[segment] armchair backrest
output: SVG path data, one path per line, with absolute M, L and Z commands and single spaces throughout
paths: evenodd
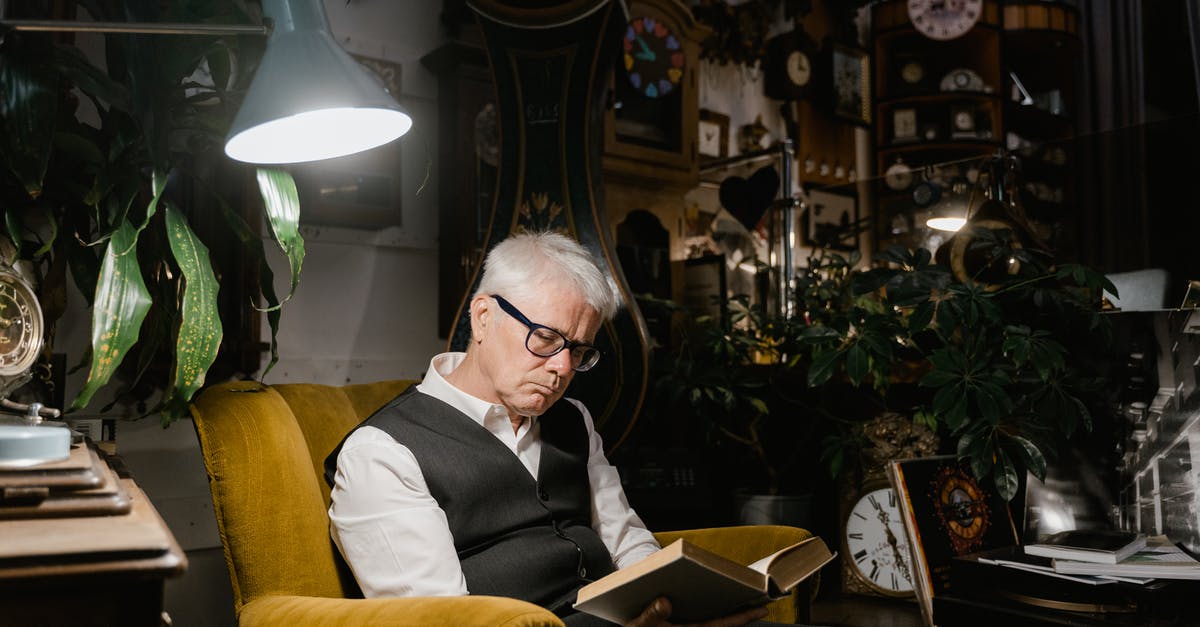
M 358 595 L 353 579 L 339 567 L 340 560 L 329 535 L 329 489 L 323 478 L 323 460 L 351 429 L 414 382 L 400 380 L 340 387 L 311 384 L 285 384 L 266 387 L 256 382 L 223 383 L 204 390 L 193 402 L 192 414 L 210 484 L 218 529 L 230 574 L 236 611 L 253 599 L 268 593 L 340 598 Z

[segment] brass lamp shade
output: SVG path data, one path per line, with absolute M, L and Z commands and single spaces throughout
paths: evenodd
M 284 164 L 314 161 L 352 154 L 382 145 L 403 135 L 411 128 L 412 120 L 381 83 L 338 45 L 331 35 L 322 0 L 263 0 L 264 14 L 275 22 L 263 57 L 243 103 L 231 127 L 224 152 L 232 159 L 254 164 Z

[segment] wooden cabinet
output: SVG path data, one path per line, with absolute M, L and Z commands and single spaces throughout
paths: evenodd
M 1022 165 L 1013 192 L 1046 238 L 1069 209 L 1074 187 L 1067 139 L 1073 136 L 1075 65 L 1079 55 L 1075 8 L 1054 2 L 1005 2 L 982 0 L 974 25 L 963 34 L 947 39 L 934 39 L 913 26 L 906 0 L 888 0 L 872 7 L 872 43 L 874 58 L 876 168 L 878 172 L 876 238 L 878 248 L 895 242 L 913 247 L 938 241 L 924 225 L 923 214 L 933 207 L 920 197 L 919 185 L 932 182 L 939 190 L 982 185 L 977 177 L 985 161 L 1002 151 L 1019 157 Z

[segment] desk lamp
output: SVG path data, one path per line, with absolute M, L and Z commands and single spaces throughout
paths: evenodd
M 226 141 L 225 154 L 236 160 L 254 164 L 288 164 L 315 161 L 357 153 L 397 139 L 409 130 L 413 121 L 381 83 L 333 40 L 322 0 L 262 0 L 266 26 L 165 23 L 130 23 L 42 20 L 6 20 L 0 14 L 0 25 L 19 31 L 53 31 L 176 35 L 229 35 L 268 34 L 267 47 L 243 103 L 233 121 Z

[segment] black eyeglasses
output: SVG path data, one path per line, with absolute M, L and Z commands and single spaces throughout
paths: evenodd
M 558 331 L 550 327 L 532 322 L 503 297 L 494 294 L 490 295 L 506 313 L 529 328 L 525 343 L 527 350 L 536 356 L 548 358 L 564 350 L 568 350 L 571 358 L 572 369 L 581 372 L 591 369 L 600 359 L 600 351 L 592 345 L 571 341 Z

